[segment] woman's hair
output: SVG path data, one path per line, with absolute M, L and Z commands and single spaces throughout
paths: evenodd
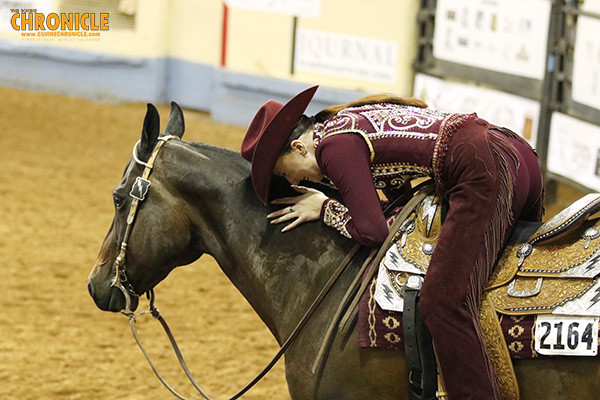
M 295 140 L 299 138 L 303 134 L 314 126 L 315 122 L 314 117 L 309 117 L 303 114 L 296 123 L 294 127 L 282 149 L 280 153 L 280 157 L 287 154 L 291 151 L 291 143 Z
M 291 143 L 297 139 L 309 129 L 313 127 L 316 122 L 323 122 L 336 114 L 343 109 L 350 107 L 357 107 L 369 104 L 379 104 L 384 103 L 395 104 L 405 106 L 412 106 L 422 108 L 427 108 L 427 104 L 420 100 L 413 97 L 407 98 L 398 97 L 388 94 L 378 94 L 367 96 L 342 105 L 336 105 L 324 109 L 311 118 L 303 114 L 295 125 L 280 153 L 280 157 L 291 152 Z

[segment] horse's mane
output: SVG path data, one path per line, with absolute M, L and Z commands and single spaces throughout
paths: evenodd
M 228 160 L 235 160 L 241 165 L 246 165 L 248 168 L 248 177 L 250 177 L 250 163 L 242 158 L 238 152 L 204 143 L 196 142 L 186 142 L 200 152 L 207 152 L 216 157 L 227 157 Z M 272 178 L 271 198 L 286 197 L 297 195 L 299 193 L 292 189 L 289 183 L 283 178 L 276 176 Z M 341 200 L 341 197 L 338 191 L 330 184 L 326 180 L 319 183 L 305 181 L 300 184 L 303 186 L 314 188 L 323 192 L 329 197 Z
M 185 142 L 195 149 L 200 152 L 206 151 L 218 156 L 221 155 L 229 157 L 236 155 L 234 154 L 240 155 L 237 152 L 224 148 L 204 143 L 198 142 Z M 238 157 L 241 158 L 241 156 Z M 237 157 L 232 157 L 235 158 Z

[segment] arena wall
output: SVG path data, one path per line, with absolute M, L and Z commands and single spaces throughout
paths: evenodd
M 164 103 L 173 100 L 188 108 L 209 111 L 217 120 L 243 125 L 247 123 L 257 108 L 268 98 L 284 100 L 311 84 L 322 85 L 314 103 L 315 111 L 325 105 L 347 101 L 365 93 L 382 92 L 411 95 L 414 75 L 412 68 L 416 46 L 418 0 L 395 2 L 380 0 L 312 1 L 313 12 L 293 10 L 293 2 L 279 1 L 280 7 L 276 9 L 246 7 L 261 2 L 206 0 L 149 0 L 145 1 L 125 0 L 101 1 L 65 0 L 12 0 L 1 2 L 0 18 L 0 85 L 65 94 L 110 102 L 141 101 Z M 16 28 L 10 25 L 14 10 L 34 9 L 45 17 L 52 13 L 85 12 L 109 12 L 109 29 L 94 37 L 56 37 L 48 30 Z M 133 21 L 133 26 L 121 26 L 117 19 L 123 14 Z M 97 4 L 93 10 L 89 4 Z

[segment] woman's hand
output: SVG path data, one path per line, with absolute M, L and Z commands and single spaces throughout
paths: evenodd
M 301 186 L 291 185 L 295 190 L 302 194 L 298 196 L 277 199 L 272 201 L 273 204 L 289 204 L 290 206 L 271 213 L 266 217 L 271 219 L 271 224 L 275 224 L 291 220 L 295 218 L 293 222 L 285 226 L 281 231 L 284 232 L 291 230 L 302 223 L 308 221 L 319 220 L 321 210 L 323 203 L 329 198 L 318 190 Z

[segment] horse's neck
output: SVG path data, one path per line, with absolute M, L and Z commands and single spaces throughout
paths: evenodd
M 196 182 L 188 203 L 196 205 L 195 217 L 199 222 L 197 228 L 210 231 L 198 232 L 204 250 L 215 258 L 225 273 L 252 306 L 278 339 L 284 339 L 301 317 L 326 281 L 335 265 L 343 257 L 349 243 L 332 230 L 317 222 L 304 224 L 288 233 L 279 232 L 284 225 L 271 225 L 266 217 L 268 209 L 261 204 L 254 193 L 249 176 L 249 165 L 236 154 L 209 147 L 200 151 L 211 160 L 197 160 L 202 165 L 194 169 L 197 176 L 187 182 Z

